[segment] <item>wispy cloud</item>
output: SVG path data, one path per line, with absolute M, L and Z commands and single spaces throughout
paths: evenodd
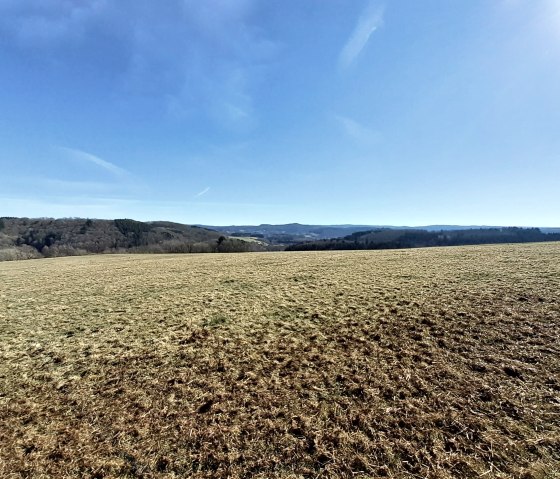
M 93 164 L 111 173 L 116 176 L 121 177 L 128 176 L 130 172 L 108 161 L 102 159 L 92 154 L 76 149 L 65 147 L 58 147 L 59 150 L 64 152 L 70 155 L 74 159 L 79 161 Z
M 128 73 L 129 84 L 133 90 L 145 91 L 162 96 L 168 112 L 172 117 L 181 120 L 205 117 L 218 126 L 228 129 L 251 129 L 257 122 L 258 115 L 253 98 L 253 92 L 261 77 L 263 69 L 278 50 L 276 43 L 265 37 L 263 29 L 255 28 L 254 13 L 258 5 L 258 0 L 204 0 L 173 0 L 177 7 L 174 18 L 160 18 L 160 25 L 145 15 L 137 20 L 131 48 L 134 54 Z
M 356 140 L 364 144 L 371 144 L 379 142 L 380 138 L 380 132 L 370 128 L 349 117 L 338 115 L 334 115 L 335 120 L 337 121 L 347 135 Z
M 45 48 L 58 44 L 62 44 L 64 40 L 76 41 L 84 37 L 89 22 L 102 17 L 108 6 L 106 0 L 94 0 L 87 2 L 65 1 L 58 2 L 34 0 L 24 0 L 22 1 L 0 1 L 0 35 L 4 33 L 14 37 L 21 46 Z
M 383 19 L 384 9 L 371 2 L 360 17 L 356 26 L 352 34 L 342 49 L 339 56 L 339 65 L 343 68 L 347 68 L 355 61 L 366 45 L 370 37 L 383 23 Z
M 53 64 L 67 64 L 78 70 L 82 59 L 102 69 L 103 74 L 114 81 L 114 86 L 123 102 L 148 97 L 157 99 L 171 117 L 180 120 L 206 118 L 217 125 L 228 129 L 251 128 L 256 124 L 258 116 L 253 98 L 254 89 L 262 80 L 263 70 L 278 51 L 279 45 L 267 37 L 265 29 L 258 27 L 255 13 L 259 6 L 259 0 L 168 0 L 164 3 L 121 0 L 114 2 L 107 0 L 0 0 L 0 44 L 22 49 L 36 48 L 48 52 L 45 57 L 54 59 Z M 103 55 L 91 54 L 105 48 L 106 42 L 112 46 Z
M 207 187 L 205 188 L 194 196 L 194 198 L 198 198 L 201 197 L 210 191 L 211 188 L 209 187 Z

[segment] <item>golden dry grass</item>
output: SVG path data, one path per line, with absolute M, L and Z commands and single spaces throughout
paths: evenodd
M 558 478 L 560 471 L 560 244 L 441 248 L 396 251 L 160 256 L 101 256 L 0 263 L 0 478 L 82 477 L 219 477 L 304 478 L 340 477 L 447 478 Z

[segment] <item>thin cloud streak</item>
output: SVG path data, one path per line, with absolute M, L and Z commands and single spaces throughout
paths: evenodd
M 338 122 L 346 134 L 355 140 L 367 144 L 373 144 L 379 142 L 380 138 L 380 132 L 369 128 L 351 118 L 339 115 L 334 115 L 335 120 Z
M 371 2 L 360 18 L 352 34 L 341 51 L 339 57 L 339 65 L 343 68 L 347 68 L 355 61 L 366 45 L 370 37 L 383 23 L 383 19 L 384 9 L 381 7 L 377 7 Z
M 102 159 L 92 154 L 76 149 L 65 147 L 58 147 L 58 149 L 67 153 L 71 155 L 75 159 L 81 161 L 88 162 L 96 165 L 102 168 L 116 176 L 122 177 L 130 175 L 128 171 L 108 161 Z
M 209 187 L 207 187 L 201 191 L 194 196 L 194 198 L 198 198 L 204 195 L 209 192 L 211 188 Z

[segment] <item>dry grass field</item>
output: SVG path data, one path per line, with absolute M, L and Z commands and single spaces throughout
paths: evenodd
M 237 254 L 226 255 L 92 256 L 0 263 L 0 478 L 128 477 L 261 478 L 560 478 L 560 244 L 529 244 L 388 251 Z

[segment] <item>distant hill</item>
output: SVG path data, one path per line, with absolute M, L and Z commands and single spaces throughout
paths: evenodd
M 284 245 L 290 245 L 308 241 L 339 238 L 355 233 L 380 229 L 439 231 L 466 230 L 479 229 L 494 229 L 499 227 L 491 226 L 430 225 L 417 227 L 384 225 L 310 225 L 295 223 L 274 225 L 269 224 L 234 226 L 212 226 L 208 225 L 204 227 L 233 236 L 247 236 L 261 238 L 271 244 Z M 545 233 L 560 233 L 560 228 L 540 228 Z
M 296 223 L 276 225 L 269 224 L 237 226 L 202 226 L 232 236 L 241 236 L 261 238 L 271 244 L 282 245 L 286 245 L 298 243 L 304 241 L 341 237 L 357 231 L 364 231 L 371 230 L 372 226 L 348 225 L 308 225 Z
M 560 241 L 560 233 L 543 233 L 539 228 L 511 228 L 489 228 L 453 229 L 434 231 L 415 229 L 402 229 L 380 228 L 373 230 L 356 232 L 341 238 L 336 238 L 314 241 L 310 241 L 288 246 L 287 251 L 308 250 L 336 250 L 359 249 L 387 249 L 444 246 L 473 245 L 486 244 Z
M 264 243 L 246 241 L 239 239 L 225 237 L 222 233 L 205 228 L 164 221 L 142 222 L 129 219 L 102 220 L 94 219 L 57 219 L 43 218 L 37 219 L 0 217 L 0 260 L 22 259 L 86 254 L 135 252 L 142 253 L 183 253 L 253 251 L 266 249 Z

